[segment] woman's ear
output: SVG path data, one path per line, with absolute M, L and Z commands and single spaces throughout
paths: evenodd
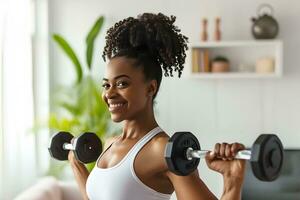
M 158 87 L 157 82 L 156 80 L 151 80 L 149 84 L 148 92 L 148 96 L 152 96 L 153 98 L 154 94 L 156 94 L 157 90 L 157 85 Z

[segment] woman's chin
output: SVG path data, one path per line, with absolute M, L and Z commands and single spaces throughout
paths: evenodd
M 122 118 L 118 116 L 111 115 L 111 118 L 113 122 L 118 123 L 123 121 L 123 118 Z

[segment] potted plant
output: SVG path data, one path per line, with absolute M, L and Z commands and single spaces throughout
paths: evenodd
M 94 43 L 101 30 L 105 18 L 101 15 L 96 21 L 89 32 L 86 38 L 86 65 L 81 64 L 75 52 L 67 41 L 59 34 L 53 34 L 53 38 L 54 40 L 72 62 L 77 76 L 75 82 L 68 86 L 60 86 L 53 96 L 50 100 L 52 105 L 51 113 L 48 120 L 48 128 L 53 135 L 59 131 L 64 131 L 69 132 L 75 136 L 87 131 L 96 133 L 101 139 L 103 141 L 112 126 L 109 114 L 106 108 L 105 102 L 101 99 L 101 90 L 100 86 L 92 76 L 91 74 L 94 48 Z M 63 174 L 63 170 L 68 164 L 68 162 L 57 161 L 51 158 L 49 170 L 46 174 L 61 177 Z M 95 163 L 87 164 L 88 171 L 92 169 Z M 87 67 L 87 73 L 84 73 L 83 66 Z

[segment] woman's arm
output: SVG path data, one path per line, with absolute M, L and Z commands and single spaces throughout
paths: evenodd
M 187 176 L 179 176 L 169 171 L 168 170 L 167 175 L 172 183 L 176 194 L 177 200 L 217 200 L 217 199 L 214 195 L 200 178 L 198 172 L 198 170 L 195 170 L 194 172 Z
M 80 163 L 75 157 L 74 153 L 71 151 L 70 151 L 68 156 L 69 162 L 70 160 L 71 167 L 77 183 L 79 187 L 81 193 L 84 199 L 84 200 L 88 200 L 88 197 L 86 191 L 86 182 L 89 175 L 89 173 L 84 164 Z
M 187 176 L 178 176 L 168 170 L 168 176 L 173 185 L 178 200 L 217 200 L 216 196 L 214 195 L 200 178 L 198 174 L 198 170 L 195 170 L 193 173 Z M 223 176 L 224 186 L 223 193 L 220 199 L 223 200 L 241 200 L 241 191 L 242 187 L 243 179 L 235 177 L 229 176 Z
M 241 191 L 242 185 L 244 178 L 245 162 L 240 160 L 234 160 L 233 157 L 239 150 L 244 149 L 243 145 L 236 143 L 232 144 L 229 144 L 227 148 L 223 148 L 227 145 L 216 146 L 214 155 L 208 155 L 206 160 L 208 165 L 210 169 L 217 171 L 223 175 L 224 185 L 223 195 L 221 196 L 221 200 L 240 200 L 241 196 Z M 165 174 L 169 179 L 173 186 L 178 200 L 217 200 L 216 196 L 214 195 L 200 178 L 197 170 L 187 176 L 179 176 L 169 171 L 165 160 L 163 160 L 164 164 L 163 163 L 161 169 L 165 170 Z M 164 159 L 164 150 L 166 145 L 168 141 L 168 137 L 163 137 L 157 140 L 160 144 L 158 145 L 160 150 L 155 154 Z M 229 153 L 229 149 L 231 150 Z
M 176 194 L 177 200 L 218 200 L 215 196 L 200 178 L 197 170 L 187 176 L 180 176 L 173 173 L 169 171 L 164 155 L 166 145 L 168 142 L 169 138 L 166 134 L 165 136 L 157 137 L 155 140 L 154 152 L 150 154 L 156 156 L 152 160 L 152 162 L 157 162 L 156 166 L 159 172 L 164 174 L 164 176 L 168 178 L 172 187 L 174 188 Z
M 224 181 L 224 187 L 223 194 L 220 200 L 241 200 L 241 195 L 242 185 L 244 180 L 245 168 L 245 160 L 235 159 L 234 158 L 238 151 L 245 149 L 244 145 L 237 143 L 230 144 L 226 143 L 216 143 L 214 151 L 207 154 L 206 158 L 206 162 L 209 168 L 213 170 L 222 174 Z
M 243 180 L 239 179 L 240 178 L 224 177 L 224 188 L 223 193 L 221 199 L 222 200 L 239 200 L 241 199 L 241 195 L 242 187 Z

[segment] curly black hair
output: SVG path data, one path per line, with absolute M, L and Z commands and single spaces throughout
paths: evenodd
M 158 82 L 158 89 L 160 84 L 162 76 L 162 68 L 164 71 L 164 76 L 173 76 L 173 71 L 178 71 L 178 77 L 181 76 L 185 61 L 186 56 L 185 52 L 188 48 L 187 44 L 188 38 L 180 33 L 180 29 L 174 25 L 176 18 L 175 16 L 168 17 L 161 13 L 156 14 L 148 13 L 144 13 L 135 18 L 129 17 L 116 23 L 116 24 L 107 31 L 106 42 L 102 56 L 104 60 L 116 57 L 123 56 L 130 58 L 133 58 L 137 61 L 135 65 L 143 67 L 144 73 L 147 80 L 156 79 Z

